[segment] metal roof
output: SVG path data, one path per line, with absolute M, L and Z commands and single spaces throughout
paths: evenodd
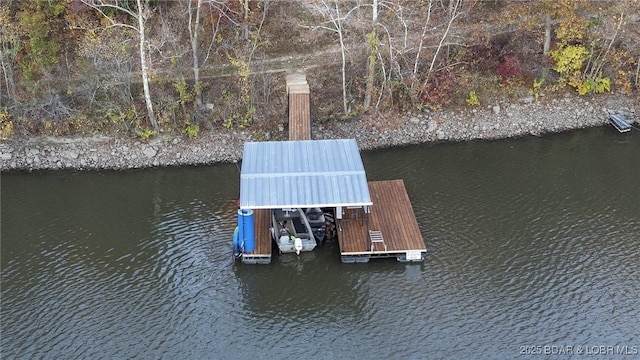
M 338 139 L 336 140 L 312 140 L 265 142 L 247 142 L 244 146 L 240 182 L 240 209 L 265 209 L 307 207 L 372 206 L 365 171 L 355 139 Z

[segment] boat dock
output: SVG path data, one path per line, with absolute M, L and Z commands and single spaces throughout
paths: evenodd
M 368 181 L 369 190 L 373 204 L 368 215 L 360 209 L 347 209 L 338 224 L 338 238 L 342 262 L 346 263 L 363 262 L 368 262 L 370 258 L 395 258 L 399 261 L 424 261 L 427 250 L 410 202 L 403 180 L 391 180 L 387 181 Z
M 357 263 L 366 262 L 373 258 L 394 258 L 402 262 L 424 261 L 427 250 L 404 184 L 403 180 L 367 181 L 359 150 L 355 139 L 312 140 L 310 114 L 309 87 L 304 74 L 293 74 L 286 77 L 286 85 L 289 107 L 289 141 L 255 142 L 245 142 L 242 159 L 239 206 L 243 211 L 253 210 L 253 251 L 239 254 L 243 264 L 267 264 L 271 262 L 273 245 L 271 216 L 273 209 L 319 208 L 334 212 L 341 259 L 345 263 Z

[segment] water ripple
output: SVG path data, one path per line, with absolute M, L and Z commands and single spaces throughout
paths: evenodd
M 500 359 L 517 357 L 520 345 L 637 345 L 640 288 L 638 192 L 618 192 L 640 175 L 633 163 L 617 163 L 607 152 L 637 153 L 635 142 L 613 144 L 598 130 L 557 138 L 415 147 L 364 154 L 369 180 L 403 178 L 429 251 L 425 264 L 409 265 L 378 259 L 367 264 L 340 264 L 338 245 L 330 243 L 310 254 L 275 256 L 271 266 L 247 266 L 231 262 L 229 245 L 235 221 L 235 201 L 238 192 L 236 166 L 171 169 L 137 172 L 39 176 L 28 174 L 2 178 L 2 356 L 8 358 L 309 358 L 477 358 L 479 353 Z

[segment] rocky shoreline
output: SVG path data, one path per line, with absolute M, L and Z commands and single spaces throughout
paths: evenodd
M 552 133 L 580 128 L 606 125 L 610 114 L 622 114 L 631 122 L 640 122 L 637 100 L 618 94 L 599 95 L 589 98 L 568 94 L 557 98 L 536 100 L 530 95 L 516 101 L 504 102 L 453 111 L 426 111 L 408 114 L 394 121 L 363 119 L 313 124 L 313 138 L 318 139 L 343 138 L 355 138 L 362 150 L 429 142 L 462 141 L 477 139 L 495 139 Z M 286 137 L 285 126 L 281 125 L 258 140 L 250 131 L 229 130 L 209 131 L 195 138 L 161 135 L 147 142 L 135 138 L 112 136 L 73 137 L 50 137 L 46 136 L 12 139 L 0 142 L 0 171 L 21 171 L 69 169 L 80 170 L 127 169 L 166 166 L 181 166 L 200 165 L 238 161 L 241 156 L 243 142 Z

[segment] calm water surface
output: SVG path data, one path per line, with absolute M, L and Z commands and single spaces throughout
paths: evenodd
M 369 180 L 403 178 L 429 250 L 425 263 L 409 265 L 389 260 L 373 260 L 367 264 L 340 264 L 338 244 L 329 243 L 309 254 L 275 256 L 270 266 L 244 265 L 231 261 L 231 238 L 235 222 L 235 202 L 238 192 L 238 171 L 234 165 L 116 172 L 1 174 L 1 354 L 2 359 L 139 358 L 323 358 L 516 358 L 524 352 L 548 352 L 571 346 L 574 355 L 597 352 L 638 354 L 640 338 L 640 133 L 619 134 L 607 126 L 546 137 L 503 141 L 417 146 L 363 153 Z

